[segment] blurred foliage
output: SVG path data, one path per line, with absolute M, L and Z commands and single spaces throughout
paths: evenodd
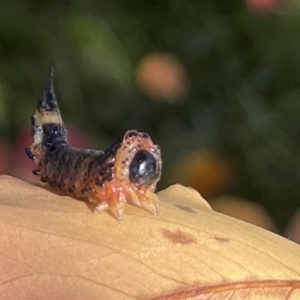
M 97 147 L 104 148 L 127 128 L 136 128 L 148 132 L 162 148 L 165 167 L 161 187 L 171 183 L 168 170 L 184 154 L 203 149 L 227 159 L 235 167 L 236 179 L 227 192 L 262 203 L 281 227 L 300 204 L 300 8 L 292 2 L 280 5 L 272 12 L 253 13 L 242 1 L 205 0 L 133 1 L 112 0 L 108 1 L 78 0 L 74 1 L 41 1 L 1 0 L 0 5 L 0 133 L 11 142 L 15 141 L 21 130 L 29 125 L 29 117 L 33 112 L 36 100 L 44 87 L 50 63 L 53 58 L 56 68 L 56 90 L 64 119 L 89 134 Z M 181 102 L 169 103 L 162 101 L 154 101 L 139 89 L 136 83 L 136 68 L 144 56 L 157 51 L 173 54 L 185 66 L 188 77 L 189 91 Z

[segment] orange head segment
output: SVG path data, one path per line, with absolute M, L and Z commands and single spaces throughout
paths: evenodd
M 125 182 L 139 189 L 143 188 L 143 187 L 147 189 L 156 185 L 161 176 L 162 161 L 159 146 L 153 144 L 152 140 L 147 133 L 135 131 L 136 130 L 129 130 L 124 134 L 122 143 L 115 156 L 115 177 L 119 179 L 121 182 Z
M 97 193 L 99 198 L 109 203 L 109 208 L 117 210 L 116 214 L 120 220 L 124 206 L 124 202 L 128 200 L 137 205 L 143 207 L 155 215 L 157 214 L 157 206 L 159 202 L 157 196 L 153 193 L 161 176 L 162 162 L 160 150 L 159 146 L 154 144 L 148 134 L 134 130 L 129 130 L 124 134 L 123 138 L 116 151 L 112 160 L 113 164 L 113 174 L 112 179 L 105 182 L 102 188 L 98 189 Z

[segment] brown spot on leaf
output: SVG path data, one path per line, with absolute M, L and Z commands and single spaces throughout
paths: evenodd
M 190 207 L 187 206 L 174 204 L 174 206 L 178 208 L 187 212 L 194 213 L 196 213 L 196 211 Z
M 169 239 L 172 243 L 177 244 L 182 244 L 186 245 L 189 244 L 196 243 L 196 241 L 195 237 L 190 234 L 184 232 L 178 229 L 176 231 L 172 231 L 168 229 L 162 229 L 162 232 L 165 238 Z
M 223 243 L 229 242 L 229 239 L 224 237 L 218 236 L 214 236 L 215 240 L 220 242 Z

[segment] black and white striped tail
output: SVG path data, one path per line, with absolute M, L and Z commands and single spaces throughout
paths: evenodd
M 61 117 L 61 115 L 56 98 L 53 86 L 54 71 L 53 66 L 50 69 L 50 73 L 47 82 L 46 88 L 38 100 L 36 109 L 35 113 L 31 118 L 31 133 L 33 137 L 34 141 L 31 147 L 24 149 L 27 155 L 30 159 L 34 159 L 35 157 L 34 149 L 39 148 L 45 141 L 48 145 L 51 140 L 55 139 L 57 135 L 67 141 L 67 133 Z

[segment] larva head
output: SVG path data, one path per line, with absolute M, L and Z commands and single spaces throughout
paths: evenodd
M 157 183 L 161 176 L 161 171 L 162 163 L 160 149 L 158 145 L 154 145 L 149 135 L 143 132 L 139 132 L 134 130 L 130 130 L 125 133 L 123 137 L 123 141 L 117 152 L 115 159 L 115 173 L 117 177 L 128 182 L 138 188 L 145 187 L 154 190 Z
M 155 193 L 156 185 L 161 176 L 162 161 L 159 147 L 153 143 L 148 134 L 134 130 L 130 130 L 125 133 L 122 139 L 117 141 L 109 147 L 101 158 L 101 169 L 98 177 L 95 182 L 96 198 L 102 201 L 97 207 L 96 211 L 107 210 L 109 207 L 119 220 L 122 220 L 125 202 L 129 201 L 137 206 L 142 207 L 154 215 L 158 215 L 158 209 L 159 199 Z

